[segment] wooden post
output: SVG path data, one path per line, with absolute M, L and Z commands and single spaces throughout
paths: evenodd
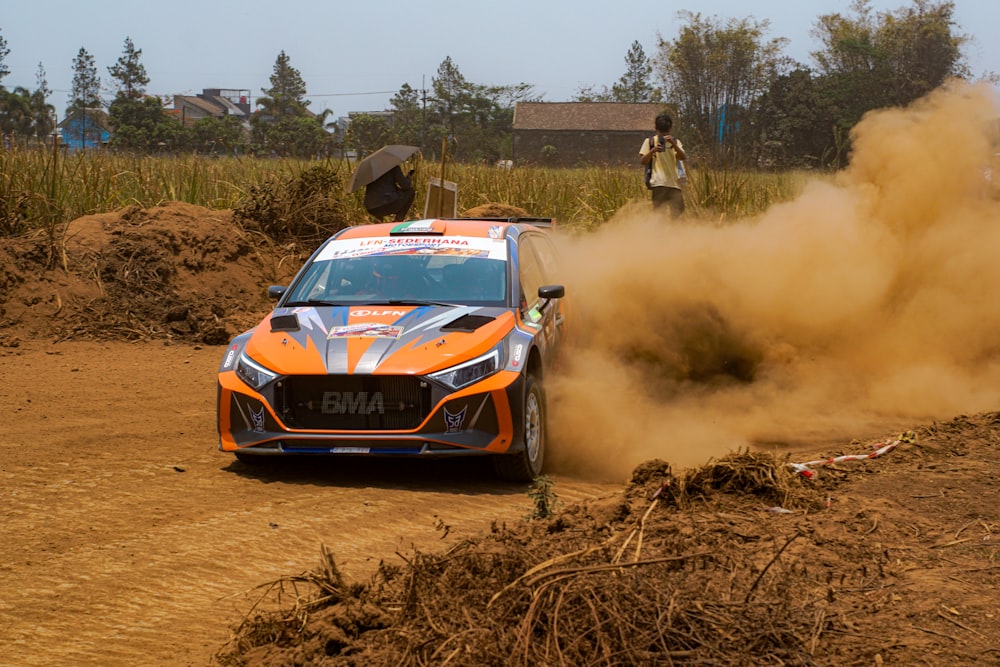
M 443 137 L 442 142 L 441 169 L 440 184 L 437 194 L 437 205 L 436 209 L 438 217 L 443 217 L 443 203 L 444 197 L 445 175 L 446 154 L 447 144 L 447 137 Z

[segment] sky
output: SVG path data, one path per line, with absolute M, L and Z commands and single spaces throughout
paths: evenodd
M 312 112 L 331 109 L 335 118 L 352 112 L 384 110 L 403 84 L 428 90 L 440 64 L 448 56 L 467 80 L 480 85 L 531 84 L 535 95 L 552 102 L 569 100 L 583 87 L 610 87 L 626 71 L 625 56 L 635 40 L 650 58 L 656 53 L 659 38 L 675 39 L 682 23 L 677 14 L 685 9 L 721 19 L 750 17 L 770 22 L 767 38 L 787 37 L 786 54 L 805 64 L 812 64 L 809 53 L 820 46 L 810 34 L 819 15 L 849 10 L 850 0 L 759 0 L 750 4 L 738 0 L 574 2 L 563 0 L 510 0 L 494 3 L 447 0 L 384 3 L 302 0 L 225 2 L 89 0 L 85 2 L 0 0 L 0 31 L 10 51 L 5 61 L 10 70 L 2 85 L 35 89 L 39 63 L 44 67 L 52 102 L 61 118 L 68 103 L 74 58 L 82 47 L 93 56 L 109 101 L 114 93 L 108 69 L 123 54 L 125 38 L 131 38 L 150 79 L 147 92 L 155 95 L 197 94 L 206 88 L 245 89 L 256 99 L 268 85 L 278 54 L 284 50 L 306 84 Z M 955 0 L 957 30 L 972 38 L 965 51 L 974 75 L 1000 71 L 1000 41 L 989 38 L 1000 21 L 1000 3 L 995 0 Z M 910 4 L 907 0 L 872 0 L 875 11 L 894 10 Z

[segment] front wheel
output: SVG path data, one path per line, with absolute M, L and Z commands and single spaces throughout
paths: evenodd
M 540 382 L 530 375 L 525 380 L 523 415 L 523 449 L 514 454 L 496 456 L 493 461 L 496 474 L 502 479 L 518 482 L 530 482 L 542 473 L 546 435 L 546 414 L 544 393 Z

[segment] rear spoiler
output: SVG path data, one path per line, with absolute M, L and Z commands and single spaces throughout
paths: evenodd
M 523 223 L 542 228 L 556 228 L 556 218 L 530 217 L 514 217 L 485 217 L 463 218 L 452 218 L 456 220 L 477 220 L 498 222 L 511 223 Z

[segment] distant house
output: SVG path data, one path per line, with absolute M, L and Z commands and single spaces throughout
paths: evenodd
M 251 112 L 251 108 L 249 90 L 225 89 L 204 89 L 202 93 L 195 96 L 181 95 L 174 95 L 172 115 L 177 117 L 184 127 L 191 127 L 200 119 L 208 117 L 222 118 L 228 115 L 234 115 L 240 117 L 241 121 L 248 122 Z
M 515 104 L 513 127 L 513 158 L 516 163 L 534 163 L 558 166 L 577 166 L 599 164 L 637 164 L 639 149 L 643 140 L 654 132 L 654 119 L 664 108 L 662 104 L 642 103 L 583 102 L 519 102 Z
M 62 145 L 71 150 L 94 149 L 106 146 L 112 135 L 108 115 L 104 110 L 97 108 L 78 109 L 69 110 L 63 121 L 58 124 Z

